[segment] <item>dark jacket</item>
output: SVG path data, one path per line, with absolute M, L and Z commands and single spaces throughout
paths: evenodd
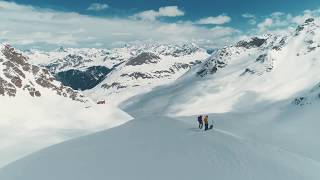
M 202 117 L 203 116 L 198 116 L 198 120 L 199 124 L 203 124 Z

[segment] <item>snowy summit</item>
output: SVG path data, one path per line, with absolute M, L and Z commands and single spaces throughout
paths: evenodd
M 254 1 L 249 4 L 232 0 L 224 2 L 213 1 L 193 2 L 178 1 L 169 3 L 162 0 L 147 3 L 111 0 L 106 3 L 80 2 L 71 6 L 68 2 L 52 2 L 0 1 L 0 19 L 5 28 L 0 26 L 0 147 L 0 180 L 164 180 L 220 179 L 225 180 L 320 180 L 320 144 L 316 142 L 320 134 L 319 127 L 320 103 L 320 10 L 312 8 L 320 5 L 318 1 L 311 0 L 303 3 L 293 0 L 289 2 L 274 2 Z M 15 30 L 22 29 L 26 32 L 19 32 Z M 230 7 L 232 3 L 236 8 Z

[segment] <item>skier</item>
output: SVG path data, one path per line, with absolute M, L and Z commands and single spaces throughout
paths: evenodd
M 203 125 L 202 115 L 198 116 L 199 129 L 202 129 Z
M 207 114 L 206 117 L 205 115 L 203 122 L 204 120 L 204 130 L 206 131 L 213 128 L 213 126 L 212 124 L 209 128 L 209 118 Z

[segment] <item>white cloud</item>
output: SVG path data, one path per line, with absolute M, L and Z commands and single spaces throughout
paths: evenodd
M 295 16 L 281 12 L 274 12 L 257 24 L 257 28 L 256 31 L 261 34 L 270 33 L 279 33 L 277 34 L 289 33 L 293 30 L 296 29 L 297 25 L 304 23 L 305 20 L 309 18 L 314 18 L 316 21 L 319 20 L 320 14 L 320 9 L 316 9 L 314 10 L 306 10 L 299 15 Z
M 108 4 L 92 3 L 87 9 L 87 10 L 92 11 L 101 11 L 106 9 L 110 7 L 109 6 Z
M 227 27 L 218 26 L 211 29 L 211 30 L 215 35 L 215 36 L 220 37 L 231 36 L 229 35 L 239 34 L 240 32 L 240 31 L 233 28 Z
M 317 9 L 313 10 L 305 10 L 303 13 L 303 14 L 293 17 L 292 18 L 292 22 L 299 24 L 302 24 L 305 20 L 309 18 L 313 18 L 317 20 L 319 20 L 320 18 L 319 19 L 320 15 L 320 9 Z
M 276 18 L 278 18 L 285 15 L 285 13 L 281 12 L 273 12 L 271 15 L 271 17 Z
M 256 16 L 254 14 L 246 13 L 241 15 L 243 16 L 241 17 L 248 18 L 254 18 L 255 20 Z
M 69 47 L 93 47 L 97 46 L 107 48 L 130 42 L 151 40 L 165 43 L 186 41 L 191 42 L 198 42 L 204 44 L 209 44 L 216 47 L 225 45 L 228 41 L 232 41 L 234 38 L 232 33 L 227 33 L 218 28 L 213 30 L 205 27 L 201 27 L 189 22 L 168 23 L 157 21 L 144 21 L 127 18 L 111 18 L 105 17 L 101 18 L 83 15 L 76 13 L 61 12 L 48 9 L 33 8 L 32 6 L 19 5 L 12 2 L 0 1 L 0 41 L 5 41 L 19 48 L 43 47 L 48 48 L 55 48 L 61 45 Z M 162 7 L 157 12 L 156 17 L 163 16 L 171 17 L 182 15 L 185 13 L 178 11 L 178 7 Z M 229 32 L 233 29 L 229 27 Z
M 179 16 L 183 16 L 185 14 L 184 11 L 180 10 L 177 6 L 168 6 L 164 7 L 160 7 L 159 10 L 159 15 L 161 16 L 174 17 Z
M 257 17 L 253 14 L 247 13 L 243 14 L 242 13 L 242 17 L 246 19 L 248 19 L 248 23 L 252 25 L 255 25 L 257 23 L 256 18 Z
M 274 22 L 273 19 L 269 18 L 267 18 L 262 22 L 257 25 L 257 26 L 261 31 L 265 31 L 266 30 L 273 25 Z
M 231 18 L 229 16 L 225 15 L 218 15 L 220 16 L 212 17 L 213 16 L 209 17 L 203 18 L 197 21 L 198 24 L 208 24 L 219 25 L 227 23 L 231 21 Z
M 159 17 L 173 17 L 182 16 L 185 14 L 184 11 L 181 10 L 177 7 L 179 6 L 167 6 L 165 7 L 160 7 L 158 11 L 153 10 L 149 10 L 138 13 L 133 16 L 133 18 L 137 19 L 153 21 L 157 19 Z

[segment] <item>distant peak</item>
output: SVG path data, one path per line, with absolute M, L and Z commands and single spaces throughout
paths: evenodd
M 65 48 L 62 46 L 61 46 L 56 50 L 59 52 L 66 52 Z
M 314 22 L 316 20 L 313 18 L 309 18 L 305 20 L 304 24 L 309 24 Z
M 308 28 L 312 28 L 312 27 L 316 26 L 315 19 L 313 18 L 309 18 L 307 19 L 306 19 L 304 23 L 298 26 L 296 30 L 296 34 L 294 35 L 299 35 L 300 32 L 307 28 L 308 30 Z

